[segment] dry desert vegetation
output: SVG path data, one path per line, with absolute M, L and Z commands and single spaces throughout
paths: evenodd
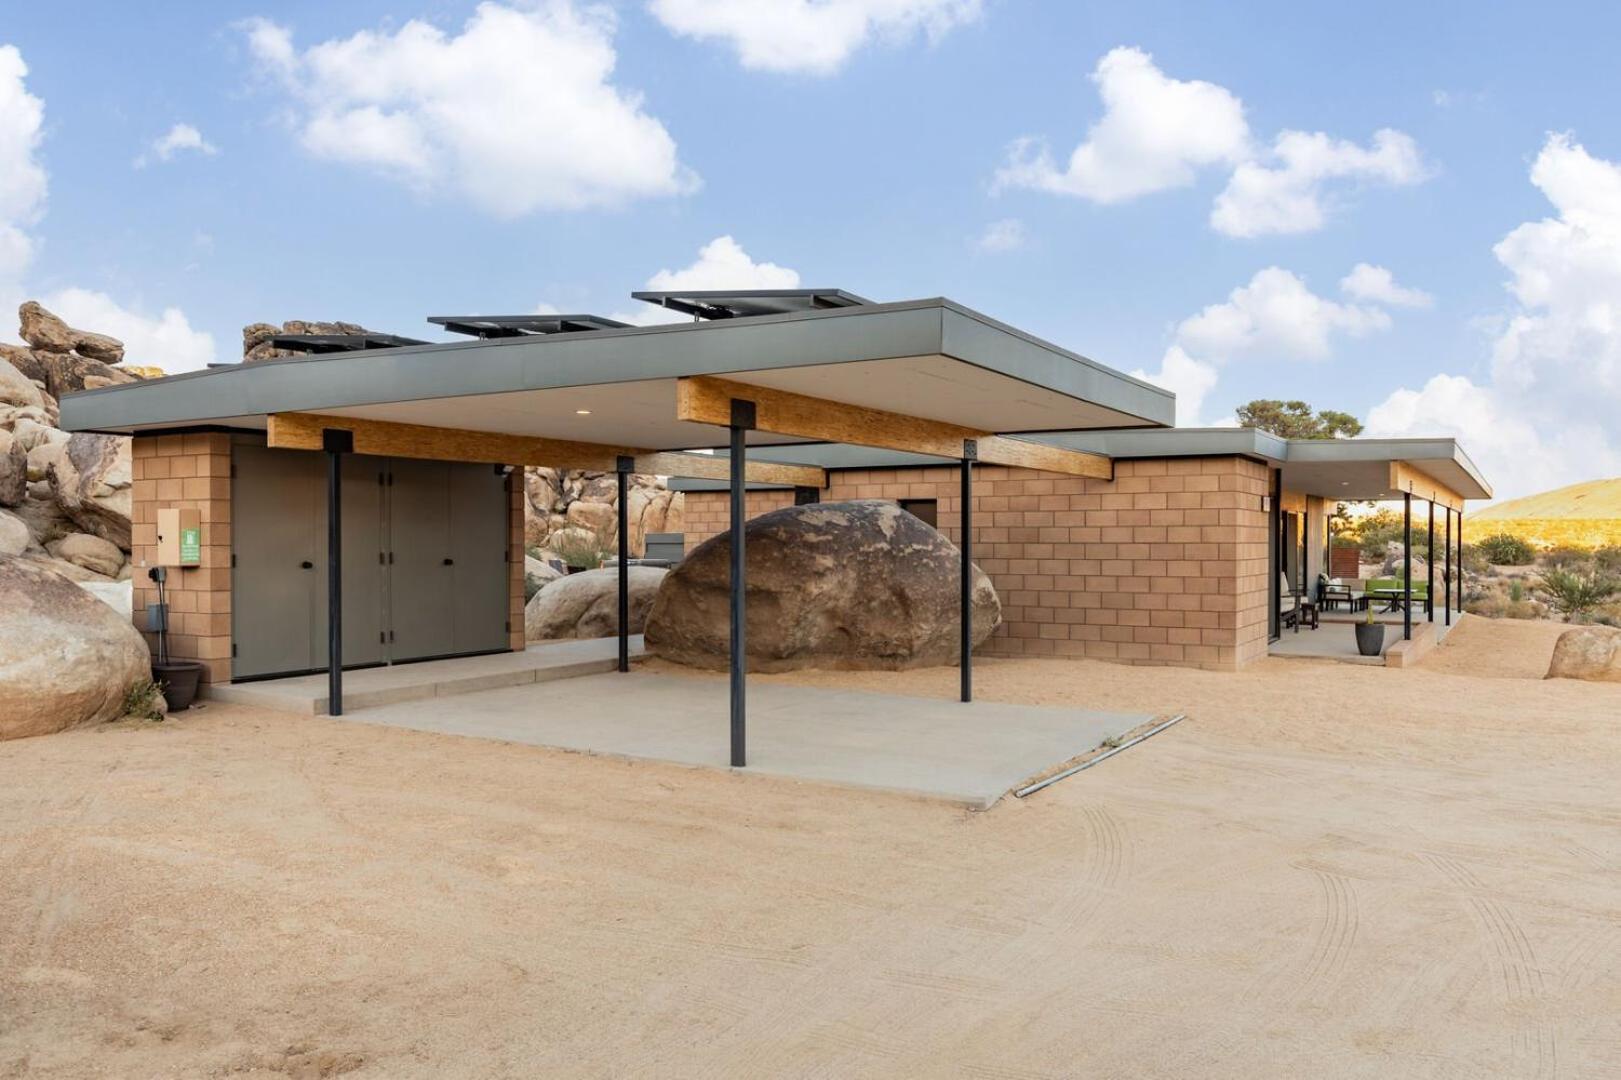
M 984 661 L 977 672 L 981 697 L 1189 714 L 1188 722 L 1034 797 L 975 814 L 920 800 L 218 706 L 160 724 L 116 725 L 0 745 L 0 1076 L 458 1077 L 463 1076 L 1472 1077 L 1613 1077 L 1621 1064 L 1621 686 L 1540 680 L 1559 625 L 1472 620 L 1417 670 L 1270 659 L 1239 675 L 1051 661 Z M 772 676 L 949 696 L 953 671 Z

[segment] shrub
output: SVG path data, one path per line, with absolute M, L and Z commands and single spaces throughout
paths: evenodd
M 1596 608 L 1621 592 L 1621 580 L 1595 573 L 1581 573 L 1568 570 L 1550 569 L 1539 578 L 1537 585 L 1549 598 L 1555 609 L 1570 617 L 1582 619 Z
M 1520 566 L 1532 564 L 1536 553 L 1528 542 L 1518 537 L 1503 533 L 1499 533 L 1479 541 L 1477 546 L 1491 564 L 1498 565 Z
M 1567 544 L 1561 544 L 1550 548 L 1542 554 L 1541 561 L 1551 568 L 1563 570 L 1576 570 L 1587 569 L 1592 565 L 1593 555 L 1590 550 Z
M 163 704 L 161 687 L 150 679 L 143 679 L 131 686 L 126 693 L 123 704 L 122 717 L 158 721 L 163 720 L 166 714 Z
M 552 534 L 548 542 L 552 551 L 569 567 L 588 569 L 596 569 L 602 567 L 608 559 L 617 559 L 617 545 L 614 541 L 609 530 L 590 530 L 580 526 L 572 526 Z
M 1593 553 L 1593 561 L 1596 569 L 1600 572 L 1613 576 L 1621 575 L 1621 545 L 1611 545 L 1600 546 Z

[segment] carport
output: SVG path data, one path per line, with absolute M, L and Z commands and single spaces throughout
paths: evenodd
M 163 444 L 217 461 L 221 444 L 204 438 L 261 440 L 265 450 L 319 454 L 324 462 L 328 712 L 343 710 L 345 580 L 371 559 L 354 553 L 345 530 L 345 463 L 352 459 L 438 462 L 496 470 L 538 465 L 614 473 L 620 485 L 620 611 L 626 611 L 625 482 L 633 472 L 727 480 L 731 496 L 731 661 L 728 692 L 730 765 L 747 763 L 745 484 L 793 485 L 813 499 L 827 484 L 819 466 L 751 460 L 750 448 L 834 441 L 959 461 L 961 499 L 941 520 L 960 537 L 963 593 L 960 699 L 973 698 L 968 610 L 973 470 L 976 461 L 1097 479 L 1113 476 L 1109 455 L 1020 438 L 1031 432 L 1164 426 L 1174 415 L 1173 395 L 940 298 L 875 305 L 834 289 L 761 293 L 668 293 L 642 297 L 699 316 L 693 323 L 624 328 L 586 317 L 558 317 L 550 329 L 494 334 L 466 342 L 356 349 L 233 366 L 73 395 L 62 403 L 64 428 L 123 434 Z M 197 565 L 204 588 L 228 589 L 231 617 L 240 625 L 241 584 L 219 560 L 234 555 L 238 538 L 224 545 L 203 538 L 204 550 L 219 549 L 214 566 Z M 230 476 L 187 495 L 190 485 L 172 487 L 172 499 L 137 486 L 137 529 L 143 504 L 220 501 Z M 617 667 L 629 670 L 628 621 L 622 616 Z M 219 619 L 198 624 L 218 638 Z M 214 527 L 230 532 L 228 510 Z

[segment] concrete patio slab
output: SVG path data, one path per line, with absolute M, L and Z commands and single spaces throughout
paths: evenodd
M 345 711 L 537 683 L 613 671 L 617 661 L 617 639 L 607 638 L 532 644 L 523 651 L 429 661 L 345 671 L 343 695 Z M 207 687 L 205 694 L 211 700 L 316 716 L 328 712 L 328 682 L 325 673 Z M 630 637 L 630 652 L 633 659 L 644 653 L 641 634 Z
M 749 685 L 749 772 L 928 796 L 983 810 L 1026 780 L 1151 720 L 1149 716 L 983 702 L 971 703 L 773 684 Z M 445 700 L 417 700 L 367 708 L 345 716 L 352 721 L 688 765 L 728 769 L 728 688 L 725 679 L 632 671 L 574 678 L 564 693 L 538 685 L 511 686 Z

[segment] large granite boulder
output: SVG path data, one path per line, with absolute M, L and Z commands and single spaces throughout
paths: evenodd
M 27 301 L 19 307 L 20 335 L 33 349 L 58 353 L 76 352 L 82 356 L 111 365 L 120 363 L 124 355 L 123 343 L 111 336 L 75 329 L 35 301 Z
M 748 670 L 766 672 L 810 668 L 893 670 L 955 663 L 959 656 L 959 550 L 931 526 L 887 501 L 854 501 L 788 507 L 758 516 L 746 524 L 748 639 Z M 646 623 L 648 651 L 679 663 L 708 668 L 725 668 L 729 653 L 730 536 L 724 532 L 702 543 L 667 577 Z M 974 567 L 972 639 L 976 646 L 986 640 L 1001 621 L 1000 602 L 987 576 Z
M 563 576 L 564 572 L 545 560 L 526 554 L 524 559 L 525 575 L 525 599 L 526 603 L 545 586 Z
M 102 538 L 126 551 L 130 549 L 131 480 L 132 470 L 130 440 L 122 436 L 76 433 L 69 438 L 62 454 L 49 466 L 48 473 L 54 495 L 63 512 L 83 531 Z
M 45 545 L 49 553 L 55 558 L 109 578 L 116 578 L 126 561 L 124 552 L 115 545 L 100 537 L 85 533 L 72 533 L 60 539 Z
M 25 521 L 11 512 L 0 509 L 0 557 L 18 556 L 28 550 L 32 541 L 30 531 Z
M 618 631 L 618 567 L 614 566 L 561 577 L 544 586 L 525 606 L 525 638 L 530 641 L 570 638 L 597 638 L 615 635 Z M 633 566 L 629 570 L 629 633 L 641 633 L 657 593 L 668 572 L 662 568 Z
M 1546 677 L 1621 683 L 1621 630 L 1602 626 L 1586 626 L 1563 632 L 1558 638 Z
M 44 393 L 24 369 L 17 366 L 13 359 L 14 354 L 27 352 L 13 347 L 7 347 L 7 352 L 0 356 L 0 405 L 16 407 L 44 407 Z
M 150 656 L 144 640 L 125 617 L 73 583 L 26 559 L 0 557 L 0 740 L 50 733 L 121 717 L 127 692 L 150 676 Z
M 5 360 L 27 378 L 42 385 L 51 399 L 59 399 L 66 394 L 96 387 L 139 381 L 140 376 L 122 367 L 116 367 L 101 360 L 71 352 L 59 352 L 0 344 L 0 360 Z

